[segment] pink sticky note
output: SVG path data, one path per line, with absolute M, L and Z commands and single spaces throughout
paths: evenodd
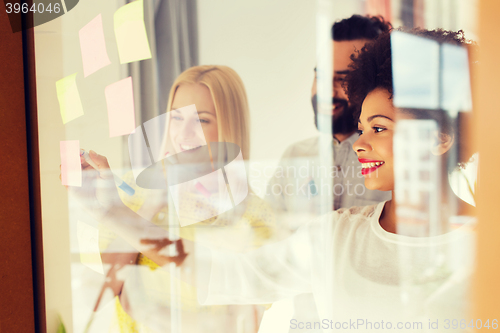
M 133 93 L 132 77 L 127 78 L 119 81 L 107 86 L 105 89 L 105 94 L 108 112 L 109 128 L 109 133 L 110 137 L 114 137 L 123 135 L 127 135 L 135 131 L 135 117 Z
M 83 66 L 84 77 L 86 77 L 111 63 L 107 53 L 101 14 L 99 14 L 79 31 L 79 35 L 81 50 Z
M 78 140 L 74 140 L 72 141 L 60 141 L 61 173 L 62 185 L 82 187 L 82 173 L 80 157 L 80 146 Z

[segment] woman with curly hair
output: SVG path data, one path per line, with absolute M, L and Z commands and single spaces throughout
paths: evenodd
M 439 160 L 442 174 L 447 175 L 449 156 L 455 156 L 454 167 L 465 160 L 464 154 L 450 154 L 460 140 L 461 132 L 454 130 L 450 117 L 443 110 L 402 109 L 394 106 L 391 54 L 391 33 L 385 33 L 364 48 L 354 60 L 351 72 L 347 78 L 349 100 L 359 105 L 359 138 L 353 146 L 361 163 L 366 187 L 374 190 L 393 191 L 393 199 L 376 205 L 337 210 L 300 228 L 289 239 L 243 254 L 236 254 L 215 250 L 211 250 L 211 264 L 207 266 L 207 282 L 200 299 L 209 304 L 272 302 L 301 293 L 313 293 L 321 321 L 311 323 L 290 321 L 290 328 L 365 331 L 395 329 L 415 332 L 438 328 L 461 330 L 467 317 L 467 291 L 473 264 L 474 237 L 472 231 L 475 218 L 463 216 L 460 227 L 450 228 L 457 218 L 441 213 L 439 224 L 449 226 L 439 229 L 439 234 L 433 233 L 422 236 L 403 234 L 398 230 L 393 143 L 401 137 L 394 137 L 396 125 L 404 120 L 434 120 L 437 124 L 436 141 L 432 147 L 428 146 L 428 154 Z M 466 45 L 462 32 L 413 30 L 411 34 L 454 45 Z M 442 188 L 443 195 L 438 196 L 438 205 L 451 212 L 451 206 L 456 204 L 457 198 L 451 198 L 446 188 Z M 458 212 L 467 212 L 466 203 L 460 201 Z M 430 226 L 434 217 L 428 214 L 423 222 Z M 441 187 L 449 186 L 445 176 Z

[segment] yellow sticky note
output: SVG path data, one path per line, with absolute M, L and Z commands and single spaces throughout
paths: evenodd
M 152 57 L 144 21 L 143 0 L 138 0 L 121 7 L 114 13 L 114 27 L 118 50 L 120 61 L 121 64 L 148 59 Z
M 83 108 L 77 86 L 76 82 L 76 78 L 77 72 L 56 82 L 56 88 L 58 101 L 59 101 L 61 117 L 64 124 L 83 115 Z
M 104 274 L 101 256 L 98 242 L 99 240 L 99 230 L 92 226 L 80 221 L 77 221 L 77 236 L 80 254 L 80 258 L 82 263 L 91 269 L 101 274 Z

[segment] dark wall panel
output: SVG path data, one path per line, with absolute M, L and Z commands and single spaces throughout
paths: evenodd
M 1 191 L 0 200 L 0 333 L 23 332 L 35 332 L 33 292 L 29 192 L 26 120 L 23 56 L 23 37 L 21 32 L 13 33 L 3 3 L 0 4 L 0 110 L 1 120 L 0 141 L 0 187 Z

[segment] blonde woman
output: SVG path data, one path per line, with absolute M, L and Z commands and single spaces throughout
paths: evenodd
M 169 226 L 179 225 L 178 216 L 168 204 L 166 194 L 158 198 L 158 191 L 149 191 L 135 186 L 135 196 L 123 196 L 110 184 L 109 166 L 105 157 L 90 151 L 90 157 L 99 168 L 98 173 L 82 159 L 84 178 L 82 189 L 72 191 L 87 203 L 92 202 L 92 211 L 102 224 L 101 234 L 106 235 L 107 242 L 101 241 L 101 249 L 106 247 L 117 233 L 139 251 L 135 265 L 130 265 L 122 288 L 120 280 L 110 287 L 120 296 L 116 300 L 117 324 L 122 332 L 161 332 L 170 331 L 172 320 L 179 320 L 184 332 L 236 331 L 236 326 L 243 328 L 245 332 L 257 331 L 263 307 L 235 306 L 200 307 L 196 298 L 194 260 L 196 254 L 192 247 L 185 248 L 181 240 L 173 242 L 162 236 L 168 235 Z M 235 71 L 225 66 L 196 66 L 185 71 L 176 79 L 170 91 L 166 118 L 167 126 L 159 154 L 163 157 L 183 156 L 189 160 L 191 156 L 198 156 L 207 145 L 215 142 L 236 144 L 240 148 L 243 159 L 249 160 L 249 111 L 246 93 L 241 79 Z M 192 220 L 201 222 L 181 228 L 178 236 L 194 241 L 195 231 L 200 225 L 221 226 L 235 226 L 241 228 L 250 235 L 249 247 L 257 246 L 271 238 L 274 224 L 274 216 L 265 203 L 250 191 L 242 203 L 222 214 L 213 213 L 213 197 L 217 195 L 216 184 L 206 179 L 196 183 L 196 189 L 185 192 L 178 203 L 177 214 L 180 208 Z M 183 279 L 172 282 L 168 264 L 174 261 L 178 266 Z M 225 159 L 228 155 L 210 149 L 211 167 L 217 166 L 216 160 Z M 166 245 L 175 245 L 177 256 L 169 257 Z M 162 163 L 165 176 L 169 171 L 170 163 Z M 96 181 L 109 182 L 108 186 L 93 186 Z M 182 315 L 176 319 L 170 316 L 177 310 Z M 170 288 L 174 283 L 177 289 L 172 292 Z M 134 179 L 125 179 L 129 184 Z M 212 215 L 208 220 L 202 217 Z

